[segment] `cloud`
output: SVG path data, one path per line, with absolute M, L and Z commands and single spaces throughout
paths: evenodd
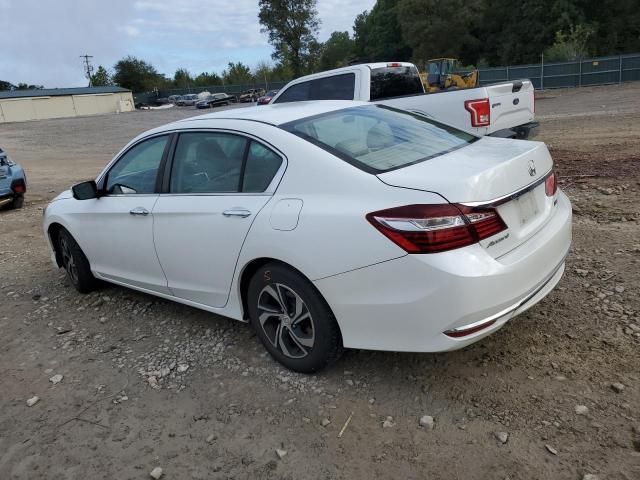
M 136 55 L 152 63 L 160 71 L 171 76 L 177 68 L 184 67 L 195 73 L 206 71 L 221 71 L 231 61 L 241 61 L 251 66 L 265 60 L 269 61 L 272 50 L 258 23 L 258 0 L 237 0 L 230 2 L 219 0 L 111 0 L 107 2 L 80 0 L 59 0 L 55 2 L 36 0 L 0 0 L 0 28 L 3 38 L 3 45 L 0 57 L 0 80 L 41 84 L 50 87 L 82 86 L 86 84 L 79 56 L 86 53 L 94 56 L 92 63 L 110 68 L 121 58 L 127 55 Z M 318 9 L 321 22 L 319 37 L 322 42 L 335 30 L 352 32 L 352 26 L 356 15 L 374 4 L 376 0 L 318 0 Z

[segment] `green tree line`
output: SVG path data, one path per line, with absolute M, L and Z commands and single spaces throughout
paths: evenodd
M 119 85 L 137 92 L 167 89 L 237 84 L 263 84 L 286 80 L 312 72 L 335 68 L 358 62 L 391 61 L 412 61 L 422 69 L 427 59 L 441 57 L 456 57 L 465 64 L 480 67 L 537 63 L 543 53 L 546 61 L 560 61 L 592 56 L 640 52 L 640 9 L 636 0 L 481 0 L 377 0 L 371 10 L 360 13 L 354 20 L 353 31 L 334 31 L 324 43 L 317 38 L 320 23 L 315 0 L 258 0 L 260 25 L 273 47 L 272 63 L 262 62 L 253 68 L 240 62 L 230 62 L 222 72 L 191 73 L 187 68 L 179 68 L 172 77 L 160 73 L 150 62 L 130 56 L 119 60 L 110 70 L 100 65 L 92 76 L 92 85 Z

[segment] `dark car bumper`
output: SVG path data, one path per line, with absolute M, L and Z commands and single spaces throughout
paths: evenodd
M 539 127 L 539 122 L 531 122 L 515 127 L 501 130 L 494 132 L 489 135 L 494 137 L 503 138 L 522 139 L 524 140 L 533 138 L 537 135 Z

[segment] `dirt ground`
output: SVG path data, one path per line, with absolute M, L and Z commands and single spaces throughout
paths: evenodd
M 629 85 L 543 92 L 536 103 L 542 139 L 550 145 L 564 188 L 574 204 L 574 242 L 563 281 L 546 299 L 490 337 L 464 350 L 443 354 L 408 354 L 350 351 L 330 370 L 314 376 L 291 374 L 268 357 L 247 325 L 118 287 L 110 287 L 82 296 L 69 286 L 62 272 L 53 269 L 41 229 L 42 210 L 48 200 L 75 182 L 93 177 L 131 137 L 156 125 L 197 113 L 190 108 L 0 125 L 0 145 L 27 168 L 30 189 L 24 210 L 0 212 L 0 479 L 145 479 L 153 468 L 162 467 L 166 479 L 569 479 L 640 479 L 640 83 Z M 433 430 L 418 423 L 424 414 L 434 418 Z M 35 395 L 41 400 L 29 408 L 26 401 Z M 64 377 L 57 385 L 49 379 L 58 374 Z

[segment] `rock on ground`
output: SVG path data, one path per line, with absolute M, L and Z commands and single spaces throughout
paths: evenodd
M 149 475 L 156 480 L 160 479 L 162 477 L 163 473 L 163 472 L 162 468 L 158 467 L 156 467 L 151 471 Z

